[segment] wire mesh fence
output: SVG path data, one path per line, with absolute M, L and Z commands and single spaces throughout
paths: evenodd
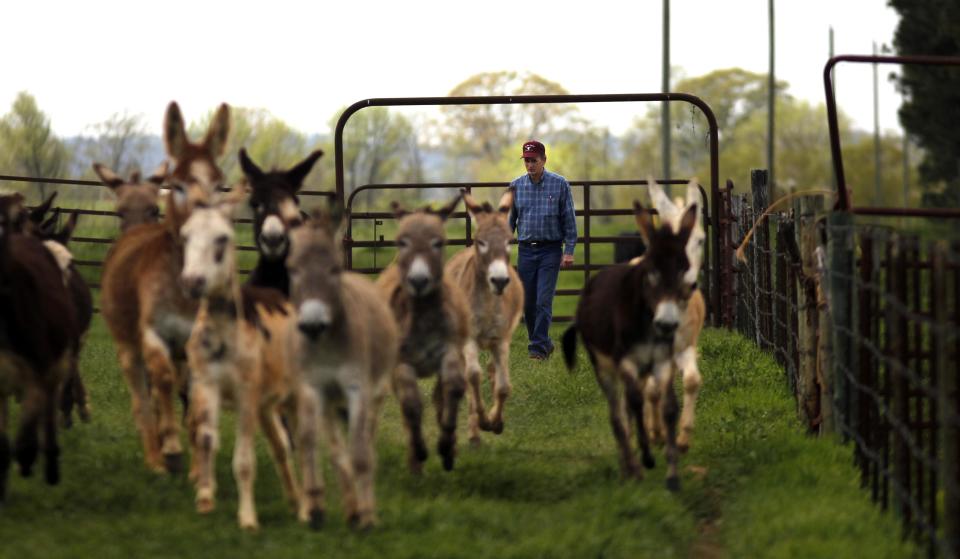
M 798 413 L 811 433 L 836 433 L 851 446 L 862 484 L 880 508 L 892 510 L 903 522 L 904 536 L 924 542 L 929 556 L 956 557 L 960 551 L 960 398 L 958 387 L 960 342 L 960 242 L 905 232 L 900 227 L 861 223 L 851 214 L 822 212 L 822 198 L 801 198 L 790 210 L 772 214 L 760 224 L 733 272 L 735 278 L 730 325 L 772 353 L 784 368 L 788 385 L 796 398 Z M 766 205 L 764 181 L 755 181 L 754 197 L 733 196 L 728 200 L 735 239 L 742 239 Z

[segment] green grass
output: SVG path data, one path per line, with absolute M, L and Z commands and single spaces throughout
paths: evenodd
M 524 328 L 518 330 L 511 356 L 514 395 L 508 403 L 506 432 L 497 438 L 486 433 L 480 449 L 461 444 L 455 471 L 443 472 L 433 451 L 420 478 L 412 477 L 405 468 L 403 436 L 396 402 L 389 398 L 379 429 L 377 493 L 381 525 L 370 534 L 358 535 L 348 530 L 338 505 L 336 484 L 328 471 L 328 522 L 319 533 L 300 526 L 282 501 L 279 483 L 262 440 L 258 445 L 257 505 L 262 529 L 256 534 L 242 533 L 236 526 L 236 492 L 230 468 L 232 413 L 226 414 L 218 463 L 218 509 L 209 516 L 198 516 L 193 509 L 193 490 L 185 478 L 160 476 L 146 471 L 130 415 L 128 395 L 119 373 L 112 344 L 98 318 L 85 347 L 82 365 L 93 403 L 94 420 L 62 433 L 64 480 L 57 488 L 11 473 L 7 503 L 0 513 L 0 557 L 139 557 L 168 556 L 241 557 L 574 557 L 900 557 L 915 554 L 914 548 L 900 542 L 897 521 L 878 512 L 858 485 L 849 448 L 802 435 L 783 383 L 782 371 L 744 339 L 723 331 L 706 331 L 702 341 L 703 387 L 693 448 L 681 461 L 683 490 L 675 495 L 665 491 L 662 452 L 657 452 L 658 464 L 642 483 L 621 483 L 605 405 L 582 353 L 576 374 L 568 374 L 557 355 L 543 364 L 526 359 Z M 437 430 L 432 412 L 425 413 L 426 432 L 432 452 Z M 465 404 L 461 409 L 460 442 L 465 443 Z M 422 382 L 426 394 L 433 381 Z

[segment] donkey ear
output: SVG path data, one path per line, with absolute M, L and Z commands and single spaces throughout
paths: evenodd
M 688 207 L 681 218 L 679 233 L 688 238 L 691 232 L 697 223 L 698 215 L 697 210 L 699 206 L 695 203 Z
M 38 226 L 38 229 L 41 236 L 48 237 L 54 236 L 61 210 L 60 208 L 56 208 L 48 218 L 41 223 L 39 218 L 34 221 Z M 35 216 L 31 215 L 29 219 L 34 220 Z M 40 217 L 42 220 L 42 215 Z
M 435 212 L 444 221 L 451 215 L 458 204 L 462 196 L 459 193 L 453 200 Z
M 54 236 L 56 241 L 65 246 L 68 244 L 77 225 L 79 215 L 77 211 L 73 211 L 65 224 Z
M 642 240 L 647 247 L 651 247 L 651 240 L 653 237 L 653 227 L 651 213 L 635 200 L 634 203 L 634 210 L 635 218 Z
M 93 163 L 92 167 L 94 171 L 100 179 L 103 184 L 112 190 L 114 190 L 118 187 L 123 184 L 123 179 L 108 167 L 99 163 Z
M 466 188 L 461 188 L 460 191 L 462 197 L 466 208 L 470 214 L 476 216 L 476 214 L 482 212 L 483 208 L 482 205 L 478 204 Z
M 690 205 L 701 202 L 701 196 L 700 191 L 698 185 L 698 178 L 693 178 L 687 183 L 686 198 L 686 205 Z
M 151 183 L 159 187 L 164 183 L 167 175 L 168 174 L 169 162 L 165 160 L 154 170 L 151 176 L 147 177 L 147 182 Z
M 501 197 L 498 206 L 498 210 L 500 213 L 507 214 L 511 211 L 513 205 L 515 193 L 515 188 L 512 187 L 507 189 Z
M 229 108 L 226 103 L 222 103 L 218 108 L 203 140 L 203 144 L 210 153 L 215 159 L 220 157 L 224 153 L 227 143 L 230 126 L 230 119 Z
M 317 160 L 323 155 L 323 151 L 318 149 L 312 152 L 308 157 L 285 173 L 289 183 L 293 188 L 292 195 L 300 190 L 303 182 L 309 174 Z
M 186 133 L 184 121 L 180 109 L 176 102 L 171 102 L 168 106 L 165 117 L 164 124 L 164 137 L 165 147 L 168 155 L 175 160 L 180 159 L 186 150 L 189 143 Z
M 673 223 L 679 213 L 679 211 L 675 204 L 671 201 L 662 188 L 655 180 L 652 176 L 648 176 L 648 189 L 652 205 L 657 211 L 661 219 L 661 224 L 668 223 Z
M 391 201 L 390 206 L 395 218 L 400 219 L 407 215 L 409 212 L 402 207 L 399 202 L 395 201 Z
M 262 170 L 256 165 L 248 155 L 245 148 L 240 148 L 238 155 L 242 171 L 249 178 L 255 180 L 262 178 L 264 174 Z
M 58 193 L 55 191 L 50 195 L 48 199 L 33 209 L 29 213 L 29 220 L 38 225 L 43 220 L 44 216 L 50 208 Z

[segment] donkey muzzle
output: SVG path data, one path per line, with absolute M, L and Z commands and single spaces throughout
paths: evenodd
M 501 295 L 506 287 L 510 280 L 509 276 L 504 277 L 491 277 L 489 280 L 491 284 L 491 288 L 496 295 Z
M 299 321 L 297 325 L 299 330 L 308 338 L 314 342 L 325 330 L 327 326 L 325 323 L 314 321 Z
M 202 297 L 205 291 L 206 283 L 206 279 L 202 276 L 180 276 L 180 285 L 184 292 L 190 297 L 194 299 L 198 299 Z
M 426 293 L 430 282 L 430 278 L 423 276 L 416 276 L 412 277 L 408 277 L 406 282 L 413 296 L 420 296 Z
M 311 340 L 316 340 L 328 327 L 332 321 L 332 314 L 329 306 L 323 301 L 316 299 L 310 299 L 303 302 L 299 309 L 299 316 L 297 324 L 299 330 Z

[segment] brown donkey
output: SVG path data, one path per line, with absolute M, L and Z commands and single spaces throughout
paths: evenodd
M 470 194 L 463 192 L 466 208 L 477 223 L 473 246 L 458 253 L 446 263 L 445 274 L 466 293 L 471 313 L 471 336 L 464 349 L 470 409 L 469 434 L 472 443 L 479 443 L 479 429 L 501 433 L 504 427 L 503 416 L 504 405 L 511 392 L 509 372 L 509 350 L 513 333 L 522 315 L 524 296 L 523 287 L 516 272 L 510 263 L 510 244 L 512 237 L 508 217 L 513 201 L 513 191 L 507 191 L 501 198 L 497 210 L 489 203 L 478 204 Z M 479 361 L 479 350 L 489 351 L 493 358 L 487 369 L 493 386 L 495 402 L 488 417 L 485 410 L 481 389 L 482 370 Z
M 598 382 L 608 401 L 611 425 L 620 451 L 620 466 L 623 476 L 641 479 L 643 475 L 629 437 L 635 423 L 644 466 L 652 469 L 654 462 L 649 446 L 648 435 L 643 423 L 643 384 L 651 373 L 665 396 L 662 413 L 666 428 L 667 488 L 672 491 L 679 490 L 676 437 L 678 407 L 673 385 L 673 367 L 663 365 L 672 352 L 674 337 L 692 290 L 682 277 L 689 268 L 685 247 L 696 220 L 696 205 L 682 215 L 679 232 L 675 233 L 669 224 L 654 230 L 650 213 L 634 202 L 637 222 L 647 248 L 644 258 L 637 265 L 619 264 L 606 268 L 590 279 L 581 294 L 575 317 L 576 322 L 563 335 L 563 349 L 567 366 L 572 369 L 575 357 L 576 335 L 579 331 L 591 360 Z M 627 401 L 624 407 L 619 386 L 622 382 Z
M 302 521 L 310 521 L 312 528 L 319 528 L 324 515 L 323 476 L 317 461 L 318 428 L 324 433 L 340 483 L 343 504 L 349 523 L 360 530 L 372 527 L 376 522 L 374 489 L 375 435 L 380 410 L 397 357 L 399 346 L 399 331 L 386 300 L 374 284 L 362 275 L 343 270 L 341 253 L 336 236 L 340 217 L 316 211 L 306 225 L 292 229 L 290 251 L 286 261 L 291 278 L 290 297 L 298 315 L 295 332 L 290 336 L 292 367 L 300 375 L 298 405 L 298 440 L 303 480 L 302 500 L 299 515 Z
M 377 283 L 385 294 L 399 326 L 401 337 L 398 364 L 393 373 L 393 389 L 401 405 L 404 422 L 409 438 L 408 463 L 412 472 L 419 473 L 428 454 L 421 431 L 422 406 L 417 379 L 439 374 L 433 395 L 440 431 L 437 450 L 447 471 L 454 467 L 458 407 L 466 387 L 463 349 L 470 336 L 470 315 L 466 297 L 458 285 L 448 276 L 444 275 L 444 247 L 447 241 L 443 224 L 461 198 L 459 194 L 451 203 L 436 212 L 427 208 L 409 213 L 393 203 L 394 214 L 399 220 L 397 238 L 398 253 L 396 259 L 378 278 Z
M 229 109 L 221 104 L 203 141 L 196 145 L 187 139 L 182 116 L 176 103 L 170 103 L 165 118 L 164 135 L 167 152 L 175 166 L 166 179 L 171 188 L 166 205 L 166 215 L 163 222 L 132 227 L 117 240 L 106 257 L 101 278 L 101 312 L 115 340 L 122 370 L 131 393 L 132 410 L 142 440 L 147 466 L 157 471 L 179 471 L 182 466 L 182 446 L 179 436 L 179 425 L 174 412 L 174 395 L 187 381 L 185 345 L 192 329 L 197 309 L 197 302 L 189 298 L 179 284 L 183 258 L 180 230 L 194 200 L 211 194 L 222 182 L 222 175 L 215 163 L 226 145 L 229 123 Z
M 214 509 L 216 486 L 214 460 L 219 444 L 219 417 L 224 403 L 234 404 L 237 414 L 233 467 L 239 495 L 238 520 L 243 529 L 256 529 L 258 525 L 253 490 L 256 467 L 254 440 L 258 422 L 267 438 L 288 499 L 294 507 L 300 500 L 295 480 L 290 443 L 281 422 L 280 408 L 291 404 L 294 393 L 292 374 L 285 357 L 286 337 L 291 330 L 292 311 L 280 291 L 241 286 L 236 267 L 235 234 L 231 219 L 235 207 L 246 194 L 238 187 L 221 201 L 209 205 L 199 202 L 180 230 L 184 245 L 184 262 L 180 280 L 193 299 L 199 300 L 199 309 L 186 347 L 190 370 L 190 410 L 191 442 L 193 446 L 191 477 L 196 481 L 196 504 L 198 512 L 207 513 Z
M 116 196 L 115 210 L 119 217 L 121 234 L 136 225 L 159 222 L 160 212 L 159 204 L 161 192 L 161 187 L 164 183 L 168 172 L 168 162 L 163 162 L 153 174 L 142 182 L 139 172 L 133 172 L 128 180 L 124 180 L 108 167 L 99 163 L 93 163 L 93 169 L 103 184 L 111 190 Z

